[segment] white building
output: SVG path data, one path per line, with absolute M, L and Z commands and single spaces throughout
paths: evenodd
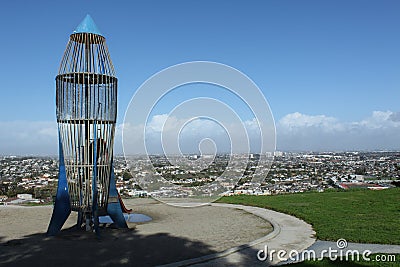
M 20 199 L 27 200 L 31 200 L 33 199 L 32 194 L 17 194 L 17 198 Z

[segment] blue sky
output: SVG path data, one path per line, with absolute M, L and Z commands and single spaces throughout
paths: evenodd
M 245 73 L 259 86 L 269 103 L 277 125 L 277 148 L 285 150 L 400 149 L 399 103 L 400 93 L 400 1 L 369 1 L 354 0 L 324 1 L 91 1 L 17 1 L 2 2 L 0 10 L 0 22 L 2 26 L 0 73 L 1 77 L 0 118 L 0 154 L 55 154 L 57 150 L 56 140 L 52 126 L 55 122 L 55 78 L 69 35 L 85 16 L 89 13 L 105 36 L 119 80 L 118 124 L 123 123 L 123 116 L 130 99 L 137 88 L 150 76 L 169 66 L 187 61 L 202 60 L 220 62 L 231 66 Z M 313 137 L 297 139 L 301 136 L 318 131 L 329 134 L 317 140 Z M 161 115 L 169 104 L 167 97 L 164 106 L 159 106 Z M 337 138 L 345 139 L 342 143 L 335 143 Z

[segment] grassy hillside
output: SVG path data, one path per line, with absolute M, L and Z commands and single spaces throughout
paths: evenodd
M 219 202 L 256 206 L 270 209 L 293 215 L 304 220 L 312 225 L 316 232 L 318 239 L 335 241 L 340 238 L 344 238 L 350 242 L 374 243 L 389 244 L 400 244 L 400 188 L 395 188 L 378 191 L 366 190 L 335 191 L 320 193 L 309 193 L 293 194 L 270 196 L 239 196 L 223 197 Z

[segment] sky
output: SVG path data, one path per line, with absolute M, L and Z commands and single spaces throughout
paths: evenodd
M 191 61 L 211 61 L 229 65 L 247 75 L 260 89 L 268 103 L 275 121 L 277 150 L 291 151 L 400 150 L 400 2 L 396 0 L 280 1 L 131 1 L 25 1 L 18 0 L 3 2 L 0 9 L 0 22 L 2 26 L 0 76 L 1 80 L 0 115 L 0 154 L 35 155 L 57 155 L 57 129 L 55 111 L 55 77 L 70 34 L 86 15 L 90 14 L 105 37 L 119 81 L 118 94 L 118 114 L 115 147 L 117 154 L 122 152 L 121 136 L 125 112 L 134 93 L 149 77 L 170 66 Z M 192 97 L 213 97 L 234 106 L 245 125 L 253 119 L 247 108 L 235 97 L 210 85 L 197 90 L 181 88 L 164 97 L 151 112 L 148 124 L 161 123 L 174 106 Z M 227 134 L 206 122 L 211 128 L 192 123 L 183 139 L 187 143 L 198 140 L 198 136 L 191 139 L 190 133 L 196 126 L 213 134 L 207 136 L 224 139 Z

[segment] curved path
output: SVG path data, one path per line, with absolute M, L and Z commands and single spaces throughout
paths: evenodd
M 277 251 L 282 250 L 288 252 L 292 250 L 303 251 L 315 243 L 315 232 L 309 224 L 295 217 L 278 212 L 261 208 L 240 205 L 217 203 L 212 203 L 211 206 L 220 207 L 226 207 L 243 210 L 260 217 L 272 224 L 274 230 L 267 235 L 254 241 L 244 245 L 226 250 L 222 252 L 201 257 L 165 265 L 169 267 L 176 266 L 239 266 L 267 266 L 271 264 L 276 264 L 282 261 L 276 255 L 271 259 L 270 257 L 263 262 L 256 257 L 260 250 L 265 251 L 266 247 L 270 253 L 273 250 Z M 264 255 L 260 254 L 261 258 Z
M 348 242 L 345 248 L 345 251 L 350 250 L 357 250 L 361 252 L 365 250 L 368 250 L 375 254 L 378 253 L 396 254 L 400 254 L 400 245 L 379 244 L 357 243 Z M 333 249 L 337 249 L 337 242 L 328 241 L 324 241 L 318 240 L 309 248 L 307 249 L 316 251 L 316 253 L 321 253 L 322 249 L 323 250 L 329 249 L 330 246 Z
M 374 262 L 376 256 L 372 256 L 368 254 L 400 254 L 400 245 L 379 244 L 359 243 L 354 243 L 345 241 L 344 247 L 342 242 L 338 244 L 337 242 L 341 241 L 343 242 L 344 238 L 336 242 L 317 240 L 314 244 L 307 249 L 307 251 L 311 251 L 315 253 L 316 258 L 322 258 L 321 254 L 325 257 L 329 257 L 327 251 L 333 250 L 337 252 L 332 253 L 332 257 L 343 255 L 345 260 L 347 254 L 349 259 L 357 259 L 357 251 L 359 259 L 362 259 L 363 255 L 364 255 Z M 279 265 L 285 265 L 296 262 L 300 262 L 308 259 L 310 254 L 300 254 L 299 259 L 295 260 L 288 260 L 280 263 Z M 370 253 L 363 254 L 368 251 Z

